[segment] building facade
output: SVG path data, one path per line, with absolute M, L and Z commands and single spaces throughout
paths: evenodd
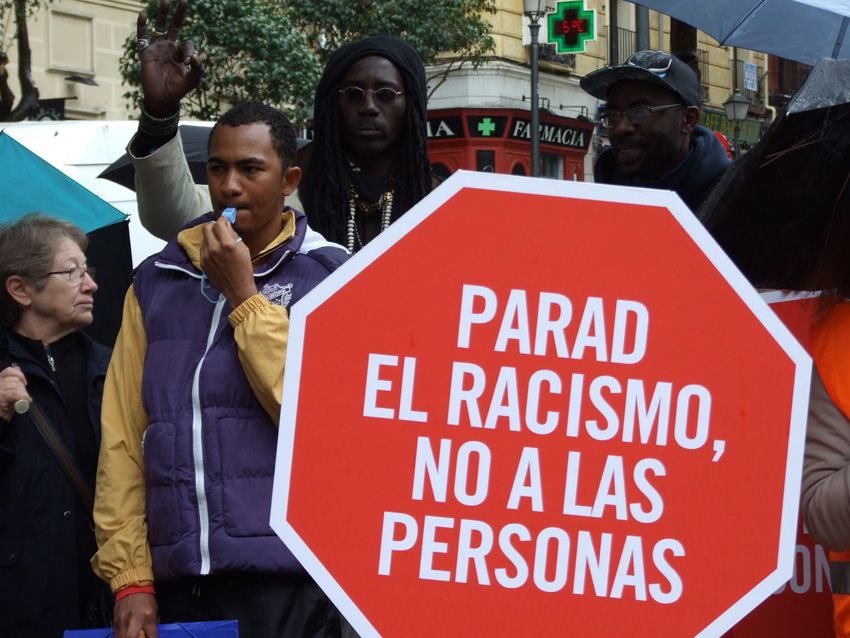
M 429 69 L 429 140 L 437 172 L 448 173 L 460 168 L 530 175 L 530 36 L 522 0 L 496 0 L 496 12 L 490 18 L 496 50 L 486 63 L 475 70 L 448 55 Z M 28 20 L 33 78 L 40 95 L 41 108 L 34 119 L 126 119 L 131 116 L 118 68 L 125 40 L 134 33 L 136 17 L 143 4 L 136 0 L 55 0 Z M 585 8 L 595 11 L 594 35 L 583 53 L 560 55 L 547 42 L 546 17 L 541 22 L 539 93 L 541 112 L 541 174 L 551 177 L 582 180 L 591 175 L 594 158 L 606 142 L 605 131 L 597 125 L 600 104 L 579 87 L 580 77 L 607 64 L 623 62 L 637 47 L 636 5 L 624 0 L 584 0 Z M 701 77 L 704 100 L 703 124 L 741 142 L 743 150 L 756 142 L 775 113 L 772 100 L 781 106 L 805 76 L 806 68 L 761 54 L 717 45 L 712 38 L 651 10 L 648 21 L 648 46 L 669 51 L 690 50 Z M 9 87 L 19 97 L 17 46 L 11 38 L 15 20 L 7 15 L 3 45 L 8 56 Z M 737 126 L 725 118 L 723 104 L 735 88 L 751 102 L 748 118 Z
M 32 78 L 39 93 L 40 111 L 33 119 L 127 119 L 129 114 L 118 66 L 125 40 L 135 32 L 136 19 L 143 3 L 132 0 L 55 0 L 29 18 L 27 22 L 32 62 Z M 14 39 L 15 19 L 8 14 L 2 17 L 6 26 L 2 45 L 8 58 L 9 85 L 18 100 L 21 94 L 18 72 L 19 54 Z
M 571 179 L 582 179 L 592 174 L 593 159 L 605 143 L 605 131 L 596 125 L 600 104 L 580 88 L 579 79 L 585 74 L 612 63 L 621 63 L 636 50 L 636 6 L 625 0 L 584 0 L 584 7 L 595 11 L 595 38 L 587 43 L 584 53 L 558 55 L 550 44 L 541 45 L 540 55 L 539 94 L 541 113 L 541 175 Z M 466 139 L 450 146 L 456 154 L 472 144 L 476 152 L 466 154 L 464 167 L 473 170 L 488 166 L 483 151 L 491 150 L 501 162 L 497 172 L 519 172 L 503 147 L 509 140 L 510 129 L 488 149 L 469 131 L 470 117 L 479 117 L 484 113 L 518 119 L 517 113 L 530 111 L 530 36 L 522 0 L 496 0 L 497 11 L 491 20 L 496 47 L 493 58 L 477 69 L 465 66 L 432 83 L 429 109 L 441 115 L 450 112 L 467 124 Z M 750 111 L 746 120 L 738 124 L 737 137 L 744 149 L 757 141 L 774 114 L 768 99 L 768 56 L 761 53 L 720 46 L 710 37 L 654 11 L 649 11 L 649 48 L 671 51 L 690 49 L 699 70 L 704 99 L 703 124 L 733 139 L 736 133 L 735 123 L 726 120 L 723 105 L 735 86 L 750 102 Z M 583 129 L 588 126 L 594 130 L 593 142 L 584 147 L 559 148 L 546 142 L 547 130 L 543 127 L 554 123 L 563 128 Z M 437 161 L 446 156 L 446 141 L 437 141 L 436 130 L 432 125 L 431 138 Z M 438 77 L 451 60 L 429 68 L 429 75 Z M 512 152 L 530 154 L 530 141 L 523 147 L 514 146 Z M 545 17 L 541 22 L 541 40 L 546 41 Z

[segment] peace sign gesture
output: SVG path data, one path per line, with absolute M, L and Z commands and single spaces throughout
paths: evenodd
M 180 0 L 170 22 L 166 27 L 170 0 L 162 0 L 157 14 L 155 27 L 149 38 L 147 19 L 144 13 L 140 12 L 137 22 L 137 42 L 141 65 L 141 81 L 145 108 L 150 115 L 159 118 L 171 116 L 177 112 L 181 99 L 199 85 L 202 74 L 202 68 L 193 44 L 190 40 L 178 42 L 179 35 L 187 8 L 187 0 Z

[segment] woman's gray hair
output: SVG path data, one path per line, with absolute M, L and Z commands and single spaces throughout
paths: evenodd
M 0 320 L 7 328 L 14 328 L 20 319 L 24 309 L 6 290 L 7 278 L 17 275 L 30 281 L 38 289 L 44 288 L 44 275 L 50 271 L 58 245 L 64 238 L 75 242 L 84 252 L 88 245 L 88 238 L 83 230 L 69 222 L 40 213 L 30 213 L 13 223 L 0 226 Z

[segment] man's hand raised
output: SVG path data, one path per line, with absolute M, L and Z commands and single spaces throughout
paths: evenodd
M 187 0 L 180 0 L 169 24 L 166 27 L 170 0 L 162 0 L 157 15 L 154 31 L 149 35 L 147 19 L 143 12 L 139 14 L 137 25 L 137 40 L 141 65 L 141 81 L 145 109 L 152 117 L 163 118 L 173 115 L 178 109 L 181 99 L 199 85 L 202 74 L 202 68 L 193 44 L 190 40 L 179 42 L 179 37 L 187 7 Z

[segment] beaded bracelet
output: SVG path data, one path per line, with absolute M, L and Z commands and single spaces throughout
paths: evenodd
M 172 137 L 176 134 L 179 122 L 180 114 L 180 108 L 173 114 L 164 118 L 157 118 L 146 112 L 143 103 L 140 107 L 139 130 L 147 135 L 154 137 Z

